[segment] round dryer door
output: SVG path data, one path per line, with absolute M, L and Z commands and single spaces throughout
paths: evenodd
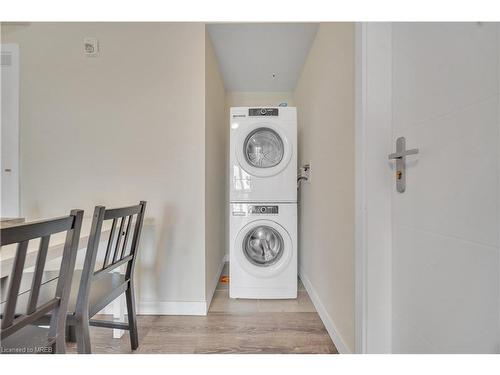
M 263 127 L 254 130 L 247 136 L 243 145 L 245 158 L 248 164 L 257 168 L 271 168 L 277 166 L 283 158 L 284 154 L 284 145 L 282 140 L 278 133 L 271 129 Z
M 274 276 L 282 272 L 289 262 L 292 257 L 294 250 L 290 236 L 286 230 L 280 225 L 273 221 L 267 220 L 258 220 L 248 224 L 242 229 L 237 236 L 235 245 L 237 262 L 248 272 L 256 276 L 263 277 L 269 277 Z
M 281 129 L 273 123 L 258 123 L 247 127 L 245 132 L 241 132 L 240 138 L 236 141 L 236 153 L 238 161 L 243 169 L 251 175 L 262 177 L 267 177 L 275 175 L 284 170 L 290 161 L 293 151 L 290 143 Z

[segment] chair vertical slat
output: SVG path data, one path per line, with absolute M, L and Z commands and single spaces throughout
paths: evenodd
M 126 233 L 125 235 L 121 253 L 120 259 L 123 259 L 124 258 L 128 240 L 130 232 L 132 219 L 133 219 L 133 215 L 129 215 L 128 218 Z
M 130 253 L 133 257 L 132 261 L 127 265 L 126 276 L 126 280 L 131 280 L 133 277 L 137 252 L 138 247 L 142 230 L 143 222 L 146 208 L 146 204 L 145 200 L 140 202 L 141 207 L 141 211 L 138 213 L 137 217 L 133 236 L 132 241 Z
M 2 321 L 2 329 L 9 327 L 13 322 L 20 286 L 23 274 L 23 270 L 25 262 L 29 240 L 26 240 L 19 243 L 17 249 L 9 284 L 6 306 L 4 311 L 4 315 Z
M 73 210 L 69 213 L 73 218 L 72 228 L 66 232 L 66 236 L 60 268 L 59 277 L 56 288 L 56 298 L 60 298 L 60 304 L 54 311 L 51 317 L 49 331 L 49 338 L 56 338 L 56 353 L 65 353 L 65 336 L 66 318 L 71 289 L 72 281 L 76 260 L 83 216 L 83 210 Z
M 104 260 L 102 269 L 106 268 L 110 255 L 114 238 L 115 233 L 116 229 L 116 224 L 117 220 L 115 217 L 112 222 L 112 227 L 110 233 Z
M 117 238 L 115 250 L 114 249 L 113 263 L 117 261 L 117 257 L 120 251 L 120 247 L 123 236 L 123 232 L 124 224 L 126 218 L 125 216 L 121 218 L 120 225 L 118 233 L 118 238 Z
M 88 320 L 89 300 L 89 293 L 94 271 L 99 245 L 103 221 L 105 210 L 105 206 L 96 206 L 94 211 L 92 223 L 82 272 L 76 304 L 75 317 L 80 320 L 84 319 Z
M 39 247 L 39 251 L 37 255 L 35 270 L 31 286 L 31 290 L 29 298 L 27 310 L 27 314 L 32 314 L 36 310 L 43 274 L 44 269 L 47 256 L 49 243 L 50 239 L 50 235 L 41 238 Z

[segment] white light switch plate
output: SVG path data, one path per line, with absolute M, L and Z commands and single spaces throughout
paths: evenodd
M 95 56 L 98 54 L 99 50 L 98 42 L 97 38 L 89 37 L 85 37 L 84 40 L 84 54 L 87 56 Z

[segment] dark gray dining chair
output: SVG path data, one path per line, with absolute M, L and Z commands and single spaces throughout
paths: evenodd
M 53 219 L 27 223 L 6 228 L 0 229 L 0 246 L 17 244 L 12 270 L 2 291 L 0 338 L 0 353 L 65 353 L 65 326 L 72 279 L 74 270 L 83 215 L 83 210 L 72 210 L 69 216 Z M 40 298 L 40 291 L 45 283 L 43 277 L 51 235 L 63 232 L 67 232 L 60 266 L 54 278 L 46 282 L 55 283 L 52 295 L 44 299 Z M 29 289 L 21 289 L 22 282 L 28 250 L 29 241 L 40 239 L 39 245 L 37 249 L 34 272 L 30 281 Z M 38 327 L 34 324 L 43 316 L 49 316 L 49 328 Z M 22 311 L 18 312 L 18 300 L 21 295 L 26 302 Z
M 91 354 L 91 347 L 89 329 L 89 325 L 100 327 L 129 330 L 132 351 L 139 347 L 135 306 L 134 281 L 134 271 L 146 206 L 146 202 L 142 201 L 138 205 L 119 208 L 107 209 L 102 206 L 95 207 L 82 271 L 75 269 L 71 290 L 66 321 L 66 332 L 68 340 L 77 342 L 78 353 Z M 125 292 L 128 318 L 128 323 L 90 319 Z M 111 221 L 111 227 L 109 237 L 101 243 L 101 233 L 104 221 Z M 53 292 L 55 284 L 47 283 L 40 291 L 40 297 L 45 298 Z M 100 245 L 106 245 L 102 248 L 105 252 L 102 264 L 96 262 Z M 23 300 L 16 309 L 16 315 L 26 306 L 27 301 Z M 39 325 L 47 324 L 50 316 L 46 316 L 37 321 Z M 119 266 L 126 266 L 125 274 L 114 272 Z M 43 276 L 48 279 L 54 278 L 49 271 Z
M 70 310 L 67 323 L 69 327 L 70 336 L 76 336 L 77 345 L 79 353 L 91 353 L 89 325 L 99 327 L 128 330 L 130 335 L 131 349 L 136 350 L 139 344 L 135 306 L 134 279 L 134 272 L 146 206 L 146 201 L 141 201 L 139 205 L 134 206 L 110 209 L 100 206 L 95 208 L 84 264 L 82 271 L 75 271 L 75 281 L 79 279 L 79 284 L 74 285 L 72 296 L 77 298 L 70 301 Z M 95 315 L 124 292 L 126 296 L 127 313 L 128 323 L 111 321 L 91 320 Z M 96 263 L 103 222 L 111 219 L 111 228 L 106 247 L 103 263 L 96 268 Z M 121 266 L 126 266 L 125 273 L 111 272 Z

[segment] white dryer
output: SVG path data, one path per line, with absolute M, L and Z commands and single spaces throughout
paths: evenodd
M 297 206 L 294 202 L 290 204 L 252 203 L 232 203 L 230 207 L 230 278 L 229 289 L 231 298 L 278 299 L 297 298 Z
M 230 202 L 297 202 L 296 180 L 297 176 L 297 128 L 296 107 L 268 107 L 264 108 L 242 107 L 232 107 L 230 111 Z

